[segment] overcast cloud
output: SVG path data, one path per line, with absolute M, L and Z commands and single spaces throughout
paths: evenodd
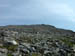
M 70 29 L 74 30 L 75 29 L 74 24 L 75 26 L 75 7 L 74 4 L 75 6 L 74 2 L 75 2 L 74 0 L 65 0 L 67 1 L 63 0 L 59 1 L 61 0 L 0 0 L 0 25 L 4 25 L 17 24 L 48 24 L 53 25 L 60 28 Z

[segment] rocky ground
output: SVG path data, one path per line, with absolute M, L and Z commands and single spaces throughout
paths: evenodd
M 57 34 L 55 30 L 54 33 L 53 31 L 53 29 L 50 33 L 50 31 L 46 30 L 49 31 L 45 33 L 44 30 L 41 34 L 39 31 L 35 32 L 32 33 L 32 32 L 27 33 L 29 32 L 22 32 L 6 30 L 2 29 L 1 31 L 0 29 L 0 56 L 75 56 L 75 39 L 74 32 L 69 31 L 65 30 L 63 31 L 64 33 L 61 32 L 60 35 L 58 30 Z M 51 29 L 53 28 L 49 28 Z M 51 32 L 52 32 L 53 32 L 52 34 Z

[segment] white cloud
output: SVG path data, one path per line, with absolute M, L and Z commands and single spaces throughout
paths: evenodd
M 46 2 L 44 6 L 46 7 L 47 10 L 48 8 L 49 13 L 56 14 L 56 15 L 66 17 L 63 19 L 73 21 L 75 22 L 75 18 L 74 20 L 75 16 L 75 14 L 73 8 L 71 8 L 68 4 L 60 3 L 51 2 L 50 4 L 50 2 Z
M 45 4 L 45 5 L 48 10 L 49 11 L 53 13 L 62 15 L 67 16 L 74 16 L 74 12 L 72 8 L 67 4 L 60 3 L 62 4 L 58 3 L 49 3 Z
M 17 4 L 16 6 L 8 7 L 11 8 L 9 14 L 8 12 L 8 16 L 3 16 L 4 19 L 5 18 L 17 18 L 15 19 L 19 18 L 18 19 L 22 18 L 20 19 L 24 18 L 24 19 L 28 18 L 31 19 L 29 18 L 37 19 L 38 17 L 38 19 L 42 16 L 43 16 L 47 17 L 50 21 L 50 18 L 48 18 L 50 16 L 48 15 L 55 14 L 53 15 L 57 14 L 55 15 L 66 17 L 63 19 L 67 20 L 75 21 L 74 17 L 75 15 L 74 10 L 67 4 L 61 2 L 61 3 L 49 0 L 36 0 L 38 1 L 33 0 L 29 2 L 27 0 L 27 3 L 20 4 L 21 5 Z M 1 5 L 0 7 L 5 7 L 3 6 L 7 7 L 9 5 L 6 3 L 8 5 Z M 13 3 L 15 2 L 13 2 L 12 5 L 15 5 Z M 2 17 L 2 16 L 0 17 L 1 19 Z M 18 2 L 20 3 L 20 1 Z M 21 0 L 21 2 L 22 2 L 22 1 Z M 25 1 L 24 0 L 24 2 L 25 2 Z M 67 19 L 65 19 L 65 18 L 66 18 Z
M 67 5 L 65 4 L 57 4 L 55 5 L 54 5 L 51 7 L 52 11 L 53 12 L 57 14 L 63 15 L 62 14 L 65 16 L 73 16 L 74 15 L 73 11 L 74 10 Z

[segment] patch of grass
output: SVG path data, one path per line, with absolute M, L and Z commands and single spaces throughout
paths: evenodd
M 32 56 L 41 56 L 41 54 L 37 53 L 32 53 Z
M 10 54 L 9 52 L 7 56 L 12 56 L 11 52 Z
M 0 46 L 0 48 L 6 48 L 4 46 Z
M 64 38 L 62 39 L 61 39 L 64 43 L 72 47 L 73 47 L 74 43 L 69 40 L 73 40 L 70 38 Z
M 11 51 L 15 51 L 15 50 L 17 47 L 17 45 L 14 45 L 10 46 L 6 46 L 4 47 Z

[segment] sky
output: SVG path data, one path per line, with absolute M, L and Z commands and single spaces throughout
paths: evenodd
M 75 3 L 75 0 L 0 0 L 0 23 L 1 27 L 3 25 L 14 25 L 29 24 L 47 24 L 55 26 L 58 28 L 69 29 L 75 31 L 75 5 L 74 7 Z

